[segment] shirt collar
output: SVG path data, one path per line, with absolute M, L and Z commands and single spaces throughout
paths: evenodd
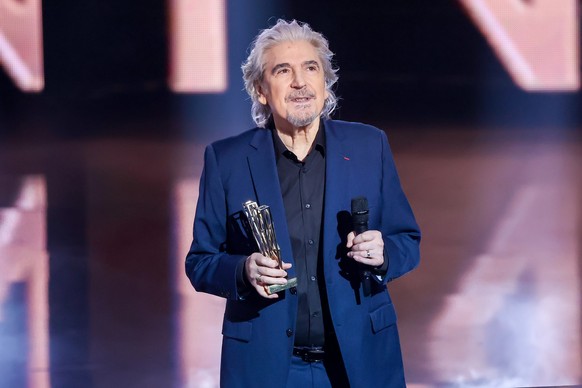
M 276 160 L 279 161 L 280 157 L 285 155 L 287 153 L 294 154 L 288 150 L 278 135 L 274 126 L 274 123 L 271 121 L 268 127 L 271 130 L 274 143 L 276 156 Z M 325 131 L 324 127 L 323 120 L 320 119 L 317 133 L 313 143 L 312 150 L 314 149 L 318 151 L 325 157 Z

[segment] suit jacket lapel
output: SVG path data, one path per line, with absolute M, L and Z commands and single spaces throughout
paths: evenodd
M 282 198 L 276 164 L 274 146 L 271 131 L 267 129 L 257 131 L 250 144 L 253 149 L 248 156 L 248 161 L 252 180 L 257 199 L 258 205 L 266 205 L 270 207 L 272 217 L 275 227 L 276 237 L 282 253 L 283 261 L 295 264 L 292 254 L 291 244 L 288 231 L 284 206 Z M 290 277 L 295 276 L 294 271 L 294 266 L 289 272 Z
M 337 245 L 339 242 L 338 229 L 338 216 L 340 211 L 349 211 L 350 202 L 349 193 L 351 166 L 344 134 L 335 128 L 334 123 L 326 120 L 324 123 L 326 134 L 326 181 L 324 213 L 324 258 L 336 256 Z

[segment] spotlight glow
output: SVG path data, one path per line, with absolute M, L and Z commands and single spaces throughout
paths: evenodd
M 580 86 L 579 64 L 578 9 L 577 0 L 539 0 L 528 2 L 521 0 L 458 0 L 466 9 L 477 26 L 485 36 L 516 83 L 525 90 L 547 91 L 552 90 L 578 90 Z
M 41 0 L 16 1 L 12 0 L 0 0 L 0 63 L 21 90 L 34 92 L 41 91 L 44 87 L 42 16 Z

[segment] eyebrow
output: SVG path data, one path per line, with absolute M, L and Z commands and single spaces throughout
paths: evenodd
M 290 67 L 292 66 L 288 63 L 282 63 L 275 65 L 271 71 L 271 74 L 275 74 L 279 69 L 284 68 Z M 302 63 L 302 66 L 311 65 L 315 65 L 319 68 L 320 67 L 319 63 L 315 60 L 309 60 Z
M 319 62 L 318 62 L 315 60 L 308 60 L 310 61 L 306 61 L 302 64 L 305 65 L 316 65 L 319 69 L 320 65 Z
M 271 71 L 271 74 L 275 74 L 279 69 L 284 68 L 290 67 L 290 64 L 288 63 L 283 63 L 275 65 Z

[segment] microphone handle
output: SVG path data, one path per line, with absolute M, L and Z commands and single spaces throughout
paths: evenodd
M 363 294 L 367 296 L 371 295 L 371 290 L 372 274 L 367 265 L 361 263 L 361 275 Z M 354 231 L 356 235 L 360 234 L 368 230 L 368 222 L 363 222 L 354 224 Z
M 371 280 L 372 275 L 371 271 L 367 269 L 364 269 L 361 274 L 363 293 L 366 297 L 367 296 L 371 295 L 371 286 L 372 278 Z
M 366 222 L 364 223 L 358 223 L 354 225 L 354 231 L 356 235 L 360 234 L 368 230 L 368 223 Z

